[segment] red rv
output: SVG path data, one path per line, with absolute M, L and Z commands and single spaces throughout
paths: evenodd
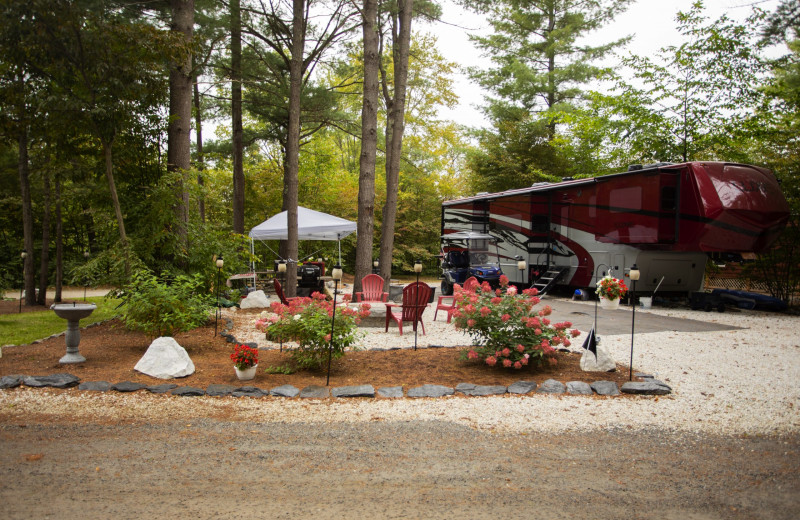
M 755 166 L 717 162 L 691 162 L 632 167 L 627 172 L 592 178 L 550 183 L 538 183 L 529 187 L 447 201 L 442 206 L 441 235 L 467 231 L 491 234 L 498 242 L 496 262 L 513 283 L 524 285 L 535 284 L 545 290 L 555 285 L 594 288 L 597 280 L 609 272 L 616 277 L 623 277 L 634 263 L 642 273 L 636 291 L 654 291 L 660 282 L 659 291 L 686 292 L 701 290 L 708 252 L 746 253 L 763 251 L 771 245 L 784 227 L 789 217 L 789 207 L 771 171 Z M 517 270 L 519 256 L 527 262 L 526 270 Z M 444 290 L 450 285 L 446 278 L 442 284 Z

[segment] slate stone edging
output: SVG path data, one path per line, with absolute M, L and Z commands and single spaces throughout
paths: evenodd
M 411 388 L 404 394 L 402 386 L 383 387 L 376 389 L 371 385 L 328 387 L 313 385 L 300 389 L 288 384 L 270 389 L 262 389 L 251 386 L 236 387 L 223 384 L 211 384 L 205 389 L 168 383 L 150 386 L 140 383 L 125 381 L 112 384 L 105 381 L 80 382 L 79 377 L 66 373 L 43 376 L 9 375 L 0 377 L 0 389 L 16 388 L 20 386 L 64 388 L 78 387 L 78 390 L 102 392 L 113 391 L 124 393 L 135 392 L 142 390 L 158 394 L 169 393 L 176 396 L 249 397 L 276 397 L 310 399 L 322 399 L 373 398 L 378 397 L 390 399 L 399 398 L 438 398 L 452 396 L 457 393 L 466 396 L 487 396 L 511 394 L 521 395 L 536 394 L 565 395 L 585 395 L 616 396 L 622 394 L 661 396 L 671 394 L 673 388 L 650 375 L 636 374 L 645 381 L 637 382 L 627 382 L 620 388 L 612 381 L 597 381 L 590 384 L 578 381 L 572 381 L 565 384 L 553 379 L 548 379 L 540 385 L 532 381 L 518 381 L 507 387 L 499 385 L 478 385 L 471 383 L 460 383 L 454 388 L 442 385 L 428 384 Z

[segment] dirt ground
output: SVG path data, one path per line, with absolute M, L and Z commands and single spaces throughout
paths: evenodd
M 800 443 L 797 437 L 772 439 L 728 437 L 646 431 L 607 431 L 588 434 L 518 435 L 481 431 L 443 421 L 375 422 L 357 425 L 339 422 L 322 427 L 301 424 L 230 422 L 201 419 L 193 421 L 114 425 L 22 422 L 0 424 L 0 498 L 5 518 L 210 518 L 361 519 L 453 518 L 642 519 L 796 519 L 800 513 Z

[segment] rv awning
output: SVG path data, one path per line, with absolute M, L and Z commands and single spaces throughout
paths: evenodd
M 298 206 L 298 239 L 303 240 L 340 240 L 356 231 L 357 224 L 351 221 L 303 207 Z M 277 214 L 251 229 L 249 233 L 250 238 L 257 240 L 288 240 L 287 212 L 285 211 Z

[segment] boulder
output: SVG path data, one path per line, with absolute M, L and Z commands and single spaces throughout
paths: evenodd
M 616 370 L 616 364 L 614 361 L 605 349 L 599 345 L 596 345 L 596 354 L 588 349 L 584 349 L 580 362 L 580 366 L 583 371 L 592 372 L 611 372 Z
M 265 308 L 270 306 L 270 302 L 263 290 L 255 290 L 257 291 L 250 292 L 245 298 L 241 300 L 240 305 L 239 304 L 240 309 L 257 308 Z
M 154 340 L 148 348 L 144 355 L 135 365 L 134 370 L 159 379 L 167 379 L 184 377 L 195 373 L 195 367 L 188 354 L 172 337 L 161 337 Z

